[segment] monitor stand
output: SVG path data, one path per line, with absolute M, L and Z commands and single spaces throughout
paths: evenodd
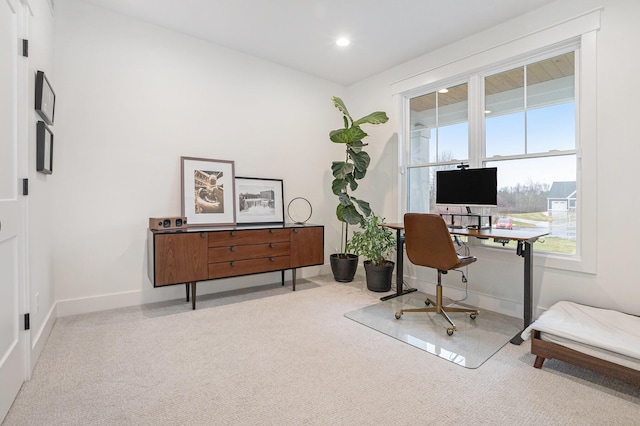
M 491 215 L 486 215 L 476 214 L 472 212 L 470 207 L 466 205 L 466 213 L 441 213 L 440 216 L 450 216 L 451 218 L 450 223 L 447 223 L 447 227 L 450 229 L 461 229 L 465 228 L 465 226 L 455 224 L 455 217 L 469 217 L 477 219 L 477 224 L 470 224 L 466 226 L 469 229 L 474 229 L 478 230 L 483 229 L 492 229 L 492 219 Z M 483 226 L 483 218 L 488 218 L 488 226 Z

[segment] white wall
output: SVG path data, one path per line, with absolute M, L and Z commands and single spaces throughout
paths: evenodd
M 341 123 L 341 116 L 332 106 L 331 95 L 343 96 L 344 87 L 227 49 L 72 0 L 56 0 L 55 62 L 58 102 L 54 174 L 56 202 L 49 208 L 54 224 L 54 273 L 59 315 L 63 315 L 158 300 L 184 298 L 184 286 L 154 289 L 146 276 L 146 230 L 149 218 L 180 215 L 180 155 L 235 161 L 236 176 L 284 178 L 285 205 L 296 196 L 306 197 L 313 205 L 313 215 L 309 222 L 331 225 L 334 206 L 326 201 L 331 195 L 327 174 L 333 157 L 327 132 Z M 245 280 L 223 280 L 197 286 L 199 294 L 234 287 Z M 325 230 L 325 247 L 328 255 L 339 239 L 338 224 Z M 255 283 L 278 282 L 280 273 L 255 276 Z M 319 267 L 301 269 L 300 275 L 319 273 Z
M 348 94 L 359 102 L 385 109 L 391 113 L 391 122 L 396 122 L 396 129 L 386 128 L 383 134 L 377 134 L 370 145 L 386 156 L 378 164 L 378 176 L 397 176 L 397 156 L 391 153 L 398 120 L 398 109 L 393 96 L 392 84 L 412 77 L 438 66 L 548 27 L 603 5 L 601 28 L 597 35 L 597 211 L 595 227 L 585 231 L 597 233 L 597 274 L 578 273 L 543 266 L 544 260 L 538 256 L 534 262 L 534 303 L 538 308 L 537 313 L 562 299 L 640 314 L 640 287 L 636 282 L 634 266 L 637 251 L 635 245 L 640 232 L 634 225 L 634 215 L 640 204 L 635 186 L 633 161 L 638 153 L 636 96 L 639 92 L 640 58 L 637 53 L 640 28 L 636 23 L 640 15 L 640 2 L 633 0 L 561 0 L 529 14 L 414 60 L 350 87 Z M 481 259 L 469 268 L 469 303 L 515 315 L 522 315 L 522 258 L 507 259 L 479 249 L 473 253 Z M 420 280 L 412 284 L 430 292 L 436 273 L 424 273 L 408 264 L 404 273 Z M 389 193 L 379 196 L 377 202 L 385 206 L 384 213 L 388 218 L 397 219 L 395 202 L 387 202 Z M 451 285 L 460 288 L 459 276 L 455 274 L 449 278 Z M 454 290 L 449 292 L 454 298 L 463 294 Z

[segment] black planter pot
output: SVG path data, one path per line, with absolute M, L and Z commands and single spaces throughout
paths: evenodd
M 353 254 L 334 253 L 330 255 L 330 263 L 335 281 L 340 282 L 351 282 L 353 279 L 357 270 L 358 262 L 358 256 Z
M 390 261 L 386 261 L 380 265 L 372 265 L 370 261 L 365 261 L 364 265 L 366 276 L 367 287 L 370 291 L 379 292 L 385 292 L 390 291 L 392 282 L 392 274 L 394 269 L 395 263 Z

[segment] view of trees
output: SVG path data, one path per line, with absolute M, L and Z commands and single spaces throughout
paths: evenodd
M 522 213 L 547 211 L 547 195 L 550 189 L 548 184 L 528 182 L 526 185 L 518 184 L 511 187 L 504 187 L 499 189 L 497 194 L 498 204 L 498 213 Z

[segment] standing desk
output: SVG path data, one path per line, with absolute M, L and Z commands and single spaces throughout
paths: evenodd
M 472 237 L 482 239 L 495 239 L 507 241 L 517 241 L 517 245 L 516 254 L 524 258 L 524 276 L 523 331 L 532 321 L 532 279 L 533 275 L 532 260 L 533 243 L 541 237 L 549 234 L 548 232 L 519 230 L 493 229 L 486 229 L 448 228 L 451 235 Z M 403 295 L 417 290 L 415 289 L 404 289 L 403 284 L 404 234 L 404 223 L 388 223 L 381 226 L 396 230 L 397 236 L 396 265 L 396 276 L 397 280 L 396 289 L 396 294 L 384 297 L 380 300 L 385 300 Z M 523 340 L 519 333 L 509 341 L 513 344 L 520 345 Z

